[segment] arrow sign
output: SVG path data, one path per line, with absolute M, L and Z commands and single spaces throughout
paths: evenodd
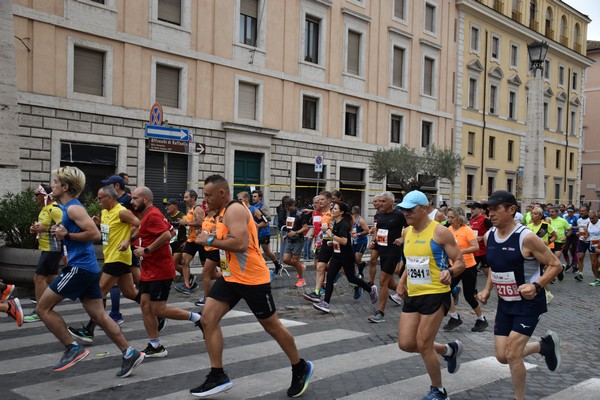
M 184 141 L 189 142 L 190 138 L 189 130 L 184 128 L 170 127 L 146 125 L 146 138 L 153 138 Z

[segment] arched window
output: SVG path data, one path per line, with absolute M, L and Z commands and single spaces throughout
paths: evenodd
M 530 1 L 529 14 L 529 27 L 534 30 L 538 30 L 538 24 L 536 20 L 537 15 L 537 2 L 536 0 L 532 0 Z
M 552 10 L 549 6 L 546 11 L 545 20 L 545 36 L 553 40 L 554 32 L 552 28 L 552 17 L 553 15 Z
M 567 30 L 567 21 L 566 16 L 563 15 L 561 19 L 560 28 L 560 43 L 566 46 L 568 45 Z
M 512 15 L 512 19 L 518 22 L 521 22 L 521 0 L 512 0 L 512 9 L 511 7 Z
M 580 31 L 580 27 L 579 23 L 576 23 L 574 29 L 574 36 L 573 41 L 574 39 L 574 50 L 580 52 L 581 52 L 581 44 Z

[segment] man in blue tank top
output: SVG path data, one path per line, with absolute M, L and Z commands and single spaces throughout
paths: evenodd
M 545 288 L 562 270 L 560 262 L 548 247 L 532 231 L 513 220 L 518 206 L 515 196 L 506 191 L 495 191 L 488 200 L 488 208 L 490 212 L 490 219 L 494 227 L 486 234 L 487 258 L 491 270 L 489 274 L 486 286 L 477 296 L 478 300 L 485 304 L 489 298 L 493 285 L 498 295 L 498 304 L 494 330 L 496 357 L 501 364 L 509 364 L 516 400 L 523 400 L 525 396 L 526 369 L 524 363 L 524 356 L 538 353 L 544 356 L 548 368 L 553 371 L 560 366 L 560 351 L 558 334 L 550 331 L 537 342 L 530 342 L 530 338 L 533 333 L 541 315 L 547 311 Z M 540 263 L 546 266 L 544 274 L 540 275 Z
M 93 248 L 93 242 L 100 240 L 101 234 L 93 221 L 77 198 L 81 193 L 85 185 L 85 176 L 82 171 L 75 167 L 61 167 L 53 172 L 52 194 L 63 211 L 62 223 L 53 228 L 57 238 L 63 242 L 67 259 L 67 265 L 57 277 L 52 281 L 39 300 L 37 307 L 38 314 L 46 326 L 65 347 L 64 354 L 59 362 L 53 368 L 55 372 L 62 371 L 74 365 L 85 358 L 90 353 L 72 338 L 62 317 L 54 310 L 54 306 L 66 298 L 79 299 L 87 313 L 104 331 L 123 353 L 122 367 L 117 373 L 117 377 L 127 377 L 143 360 L 145 355 L 129 345 L 118 325 L 105 313 L 99 282 L 101 273 Z

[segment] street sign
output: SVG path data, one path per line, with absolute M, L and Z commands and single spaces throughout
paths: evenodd
M 173 127 L 158 126 L 150 125 L 146 125 L 146 138 L 153 138 L 189 142 L 191 138 L 188 129 Z
M 319 173 L 323 172 L 323 157 L 320 155 L 315 158 L 315 166 L 314 171 Z
M 195 152 L 201 155 L 205 153 L 206 149 L 204 145 L 200 143 L 195 143 Z
M 158 103 L 154 103 L 151 108 L 150 111 L 150 116 L 149 121 L 150 125 L 153 125 L 158 126 L 162 125 L 163 119 L 163 113 L 162 106 Z
M 153 151 L 166 152 L 182 154 L 189 154 L 190 146 L 189 142 L 182 141 L 178 140 L 170 140 L 154 138 L 149 138 L 147 145 L 148 150 Z

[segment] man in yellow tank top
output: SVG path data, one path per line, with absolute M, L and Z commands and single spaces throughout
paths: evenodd
M 448 399 L 447 392 L 443 387 L 438 354 L 444 357 L 448 364 L 448 373 L 456 373 L 460 366 L 460 357 L 463 347 L 461 342 L 457 340 L 447 344 L 438 343 L 434 341 L 443 319 L 450 307 L 450 285 L 452 277 L 460 275 L 466 269 L 462 254 L 451 232 L 440 224 L 430 219 L 427 210 L 429 202 L 425 194 L 419 191 L 412 191 L 407 194 L 399 205 L 409 225 L 403 232 L 406 268 L 398 284 L 396 292 L 404 298 L 403 310 L 399 323 L 399 348 L 403 351 L 420 353 L 430 377 L 431 383 L 430 392 L 422 399 Z M 452 260 L 453 265 L 450 269 L 449 260 Z
M 206 347 L 209 354 L 211 369 L 204 383 L 190 390 L 191 394 L 198 397 L 204 397 L 229 390 L 233 384 L 223 370 L 223 337 L 219 321 L 242 299 L 247 303 L 261 325 L 277 342 L 288 357 L 292 365 L 292 383 L 286 394 L 291 397 L 300 397 L 307 389 L 313 370 L 312 362 L 300 358 L 293 336 L 281 323 L 278 317 L 271 291 L 269 270 L 260 250 L 256 225 L 249 210 L 240 203 L 233 201 L 228 183 L 222 176 L 214 175 L 207 177 L 202 188 L 209 209 L 217 211 L 216 234 L 202 231 L 195 242 L 219 249 L 222 276 L 216 280 L 209 292 L 200 322 L 204 333 Z

